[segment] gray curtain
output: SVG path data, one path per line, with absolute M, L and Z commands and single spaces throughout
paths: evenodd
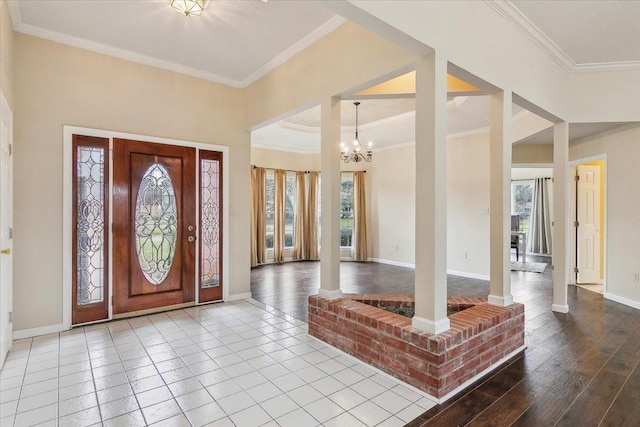
M 551 254 L 552 245 L 551 238 L 552 231 L 551 226 L 549 203 L 550 202 L 548 186 L 552 184 L 550 178 L 537 178 L 535 181 L 533 197 L 533 203 L 528 234 L 527 251 L 532 253 Z

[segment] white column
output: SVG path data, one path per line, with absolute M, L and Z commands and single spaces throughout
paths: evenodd
M 511 178 L 512 150 L 512 91 L 504 90 L 490 95 L 490 293 L 487 299 L 491 305 L 506 306 L 513 304 L 513 297 L 511 292 L 510 252 Z
M 322 208 L 321 219 L 321 251 L 320 255 L 321 271 L 319 296 L 330 299 L 336 299 L 342 296 L 340 288 L 340 226 L 339 219 L 340 197 L 340 101 L 337 97 L 327 97 L 322 100 L 321 107 L 321 204 Z
M 568 221 L 569 203 L 567 190 L 569 181 L 568 155 L 569 151 L 569 136 L 568 123 L 562 122 L 554 124 L 553 156 L 554 166 L 554 186 L 553 190 L 554 204 L 554 222 L 552 244 L 553 269 L 552 273 L 553 287 L 553 299 L 552 310 L 561 313 L 567 313 L 569 310 L 567 296 L 567 274 L 569 270 L 567 263 L 567 246 L 569 232 Z
M 413 327 L 435 334 L 445 331 L 450 327 L 446 306 L 447 292 L 446 256 L 447 250 L 447 205 L 446 184 L 447 142 L 446 138 L 447 102 L 447 61 L 435 52 L 416 62 L 416 111 L 415 115 L 416 129 L 415 155 L 416 159 L 416 181 L 415 284 L 415 316 L 411 319 Z

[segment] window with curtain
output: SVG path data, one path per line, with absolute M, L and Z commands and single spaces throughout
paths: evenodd
M 284 248 L 293 248 L 294 244 L 295 221 L 296 201 L 296 173 L 288 170 L 286 178 L 285 207 L 284 244 Z
M 520 181 L 512 181 L 511 186 L 511 211 L 512 215 L 520 215 L 520 227 L 521 231 L 527 232 L 529 228 L 533 202 L 534 182 L 533 180 L 524 180 Z
M 353 178 L 352 172 L 347 174 L 343 174 L 341 180 L 341 194 L 340 198 L 341 202 L 340 209 L 340 241 L 341 247 L 351 247 L 352 243 L 354 226 L 353 195 L 354 195 Z
M 265 193 L 266 213 L 266 241 L 265 247 L 268 249 L 274 249 L 274 238 L 275 216 L 275 178 L 273 169 L 267 169 L 265 175 L 265 185 L 266 189 Z

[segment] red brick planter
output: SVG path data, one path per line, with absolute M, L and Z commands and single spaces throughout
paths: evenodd
M 441 398 L 524 346 L 524 305 L 518 304 L 502 307 L 490 305 L 484 298 L 451 297 L 447 300 L 449 309 L 457 312 L 449 316 L 451 326 L 449 330 L 436 335 L 413 328 L 409 318 L 389 312 L 379 307 L 414 309 L 414 297 L 395 295 L 372 295 L 352 294 L 336 300 L 328 300 L 317 295 L 309 296 L 309 334 L 318 338 L 437 398 Z

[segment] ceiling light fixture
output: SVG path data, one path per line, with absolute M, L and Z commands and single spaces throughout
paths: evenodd
M 356 115 L 355 138 L 352 144 L 352 149 L 350 153 L 347 153 L 346 145 L 342 141 L 341 146 L 341 150 L 340 157 L 346 164 L 352 161 L 357 163 L 363 160 L 369 163 L 372 159 L 372 143 L 370 140 L 368 143 L 368 149 L 365 154 L 362 154 L 361 149 L 361 145 L 359 140 L 358 127 L 358 107 L 360 104 L 360 102 L 354 102 L 356 109 Z
M 204 0 L 170 0 L 170 6 L 186 16 L 193 16 L 191 15 L 199 16 L 202 12 L 204 8 Z

